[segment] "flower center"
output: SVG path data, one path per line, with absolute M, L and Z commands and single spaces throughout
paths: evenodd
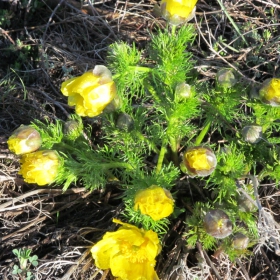
M 146 249 L 141 246 L 137 246 L 132 244 L 128 242 L 123 242 L 121 245 L 121 253 L 132 263 L 142 263 L 147 259 L 145 250 L 143 249 Z

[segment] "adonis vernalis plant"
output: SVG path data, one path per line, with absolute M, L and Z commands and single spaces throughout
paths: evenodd
M 68 103 L 77 112 L 67 120 L 51 123 L 35 120 L 30 126 L 38 132 L 42 140 L 36 150 L 25 152 L 20 159 L 21 166 L 20 173 L 27 183 L 63 185 L 63 191 L 79 182 L 90 190 L 105 188 L 107 182 L 116 182 L 123 191 L 123 207 L 122 216 L 129 224 L 117 221 L 121 226 L 116 232 L 108 232 L 91 249 L 97 267 L 111 270 L 113 275 L 119 279 L 158 279 L 155 269 L 155 259 L 161 249 L 160 240 L 181 212 L 192 211 L 187 213 L 185 238 L 189 248 L 195 247 L 199 241 L 205 249 L 217 250 L 221 248 L 233 259 L 248 253 L 248 248 L 258 241 L 258 232 L 255 199 L 255 192 L 248 187 L 257 175 L 260 181 L 267 177 L 279 181 L 280 173 L 278 151 L 274 144 L 280 142 L 273 135 L 274 128 L 280 130 L 280 110 L 276 108 L 279 92 L 279 78 L 273 78 L 262 87 L 257 98 L 250 98 L 251 89 L 238 81 L 238 76 L 230 69 L 220 69 L 215 84 L 198 81 L 194 67 L 195 61 L 190 51 L 196 32 L 192 24 L 179 27 L 172 26 L 151 35 L 151 40 L 146 50 L 142 51 L 123 42 L 113 43 L 109 48 L 105 66 L 98 65 L 94 69 L 62 83 L 61 88 L 62 94 L 68 97 Z M 167 12 L 171 25 L 173 19 L 187 20 L 194 10 L 197 1 L 168 1 L 162 1 L 162 8 Z M 81 117 L 96 117 L 101 124 L 100 138 L 102 145 L 92 145 L 91 140 L 90 126 L 84 125 Z M 12 136 L 8 142 L 11 151 L 21 155 L 18 148 L 20 140 L 13 140 Z M 23 145 L 29 145 L 26 134 L 14 136 L 23 139 Z M 205 191 L 212 196 L 201 195 Z M 247 107 L 252 108 L 249 115 Z

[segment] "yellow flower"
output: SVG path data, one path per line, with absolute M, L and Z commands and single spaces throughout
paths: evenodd
M 70 79 L 62 83 L 61 90 L 64 96 L 68 96 L 68 105 L 75 106 L 75 110 L 78 115 L 83 116 L 93 117 L 98 115 L 102 113 L 106 106 L 113 100 L 116 95 L 116 87 L 112 77 L 111 73 L 105 66 L 101 65 L 97 65 L 94 69 L 85 73 L 81 76 Z
M 212 150 L 210 148 L 202 147 L 195 147 L 187 149 L 187 150 L 184 154 L 183 158 L 183 162 L 189 173 L 194 176 L 196 175 L 199 176 L 207 176 L 211 174 L 214 170 L 216 166 L 217 162 L 216 157 Z
M 169 216 L 173 211 L 173 206 L 174 202 L 171 195 L 169 191 L 161 187 L 153 185 L 148 188 L 144 190 L 139 191 L 136 195 L 134 201 L 134 209 L 137 210 L 139 209 L 141 213 L 145 215 L 149 215 L 152 219 L 156 221 Z
M 151 230 L 147 231 L 140 229 L 135 226 L 122 222 L 116 219 L 113 219 L 114 222 L 122 225 L 116 232 L 107 232 L 100 241 L 95 244 L 91 249 L 92 257 L 94 258 L 96 266 L 101 269 L 111 269 L 112 274 L 119 280 L 159 280 L 154 268 L 156 262 L 155 259 L 161 250 L 161 246 L 157 234 Z
M 28 183 L 35 183 L 41 186 L 52 183 L 55 180 L 58 173 L 58 169 L 60 161 L 59 162 L 59 157 L 56 151 L 52 150 L 43 150 L 41 151 L 37 151 L 32 153 L 24 154 L 20 160 L 21 166 L 19 173 L 24 177 L 24 181 Z
M 22 125 L 14 131 L 12 135 L 9 138 L 7 142 L 10 151 L 18 155 L 29 153 L 35 151 L 41 147 L 42 141 L 41 137 L 38 131 L 34 128 L 30 126 L 26 126 Z
M 271 79 L 267 79 L 263 84 L 259 92 L 261 101 L 272 106 L 280 106 L 280 79 L 278 78 L 273 78 Z
M 196 8 L 195 6 L 198 0 L 162 0 L 161 5 L 161 10 L 162 16 L 172 24 L 177 25 L 186 22 L 190 20 L 194 17 Z

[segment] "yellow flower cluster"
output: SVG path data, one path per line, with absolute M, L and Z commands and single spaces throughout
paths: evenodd
M 35 151 L 41 147 L 42 141 L 41 137 L 38 131 L 34 128 L 30 126 L 28 126 L 22 125 L 14 131 L 12 135 L 9 138 L 7 142 L 10 151 L 18 155 L 29 153 Z
M 272 106 L 280 106 L 280 79 L 278 78 L 274 78 L 270 79 L 267 79 L 263 84 L 259 92 L 260 96 L 260 98 L 263 102 L 268 104 Z
M 56 151 L 52 150 L 42 150 L 31 153 L 25 154 L 20 158 L 21 167 L 19 172 L 24 178 L 25 182 L 30 183 L 35 183 L 41 186 L 52 183 L 55 179 L 57 175 L 60 162 L 59 157 Z
M 176 25 L 179 24 L 186 22 L 190 20 L 194 17 L 196 8 L 195 6 L 198 0 L 162 0 L 161 5 L 161 10 L 162 16 L 172 24 Z
M 20 165 L 21 163 L 19 174 L 23 176 L 25 182 L 30 183 L 35 183 L 40 186 L 48 184 L 54 182 L 56 177 L 58 173 L 58 169 L 60 164 L 60 159 L 57 152 L 52 150 L 41 150 L 37 151 L 40 147 L 42 143 L 42 139 L 39 132 L 34 128 L 30 126 L 26 126 L 22 125 L 12 133 L 7 142 L 9 150 L 14 153 L 21 156 L 20 161 Z
M 113 219 L 114 222 L 122 225 L 116 232 L 107 232 L 100 241 L 95 244 L 91 249 L 92 257 L 94 258 L 96 266 L 101 269 L 111 269 L 112 274 L 120 280 L 157 280 L 159 279 L 154 269 L 156 263 L 155 259 L 161 250 L 161 246 L 157 234 L 151 230 L 147 231 L 140 229 L 135 226 Z
M 98 115 L 102 113 L 106 106 L 113 100 L 116 95 L 116 86 L 112 78 L 111 71 L 110 73 L 109 69 L 102 65 L 97 65 L 94 69 L 85 73 L 81 76 L 70 79 L 62 83 L 61 90 L 62 94 L 68 97 L 68 104 L 71 106 L 75 106 L 75 110 L 77 115 L 84 116 L 93 117 Z
M 215 155 L 211 149 L 210 148 L 202 147 L 192 147 L 194 148 L 189 148 L 184 154 L 183 158 L 183 162 L 188 171 L 189 174 L 195 176 L 207 176 L 211 174 L 214 170 L 217 164 L 217 160 Z
M 137 210 L 139 209 L 142 214 L 150 216 L 154 220 L 156 221 L 169 216 L 173 211 L 173 206 L 174 202 L 172 198 L 171 193 L 167 190 L 161 187 L 153 185 L 148 188 L 144 190 L 139 191 L 136 195 L 134 201 L 134 209 Z

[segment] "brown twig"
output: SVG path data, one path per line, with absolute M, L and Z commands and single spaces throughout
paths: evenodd
M 196 245 L 202 257 L 204 257 L 208 265 L 210 266 L 218 280 L 222 280 L 222 278 L 219 273 L 218 271 L 211 260 L 208 255 L 202 248 L 202 246 L 200 242 L 197 242 Z

